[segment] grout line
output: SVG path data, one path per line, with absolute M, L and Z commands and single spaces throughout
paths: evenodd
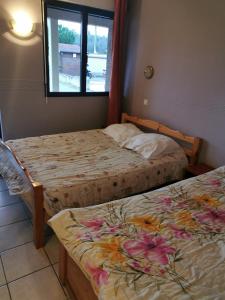
M 5 277 L 6 286 L 9 294 L 10 300 L 12 300 L 11 294 L 7 281 L 5 270 L 3 262 L 1 255 L 0 256 L 0 261 L 2 265 L 4 277 Z
M 6 207 L 11 206 L 17 204 L 22 204 L 22 202 L 20 199 L 18 202 L 10 203 L 11 204 L 2 205 L 1 204 L 0 209 Z
M 1 255 L 5 252 L 19 247 L 27 244 L 33 242 L 33 240 L 26 242 L 18 245 L 4 250 L 0 252 L 0 256 Z
M 2 251 L 0 251 L 0 255 L 1 255 L 5 252 L 11 250 L 15 248 L 17 248 L 21 246 L 25 245 L 32 242 L 34 245 L 34 240 L 33 239 L 31 240 L 18 245 L 8 248 Z M 46 243 L 43 248 L 40 249 L 46 250 L 45 249 Z M 47 237 L 51 236 L 52 235 L 47 235 Z M 56 262 L 53 264 L 57 263 L 59 262 Z
M 50 259 L 50 256 L 48 254 L 46 249 L 44 248 L 43 248 L 45 253 L 46 253 L 47 256 L 50 262 L 54 272 L 59 282 L 61 287 L 63 288 L 63 287 L 60 281 L 56 272 L 54 268 L 54 265 L 59 263 L 59 261 L 57 262 L 52 263 Z M 64 293 L 65 295 L 65 292 Z
M 66 299 L 69 300 L 69 298 L 64 289 L 65 288 L 60 281 L 56 271 L 55 272 L 54 265 L 59 264 L 59 261 L 57 262 L 52 263 L 48 254 L 45 248 L 43 248 L 45 253 L 46 253 L 47 256 L 50 262 L 51 266 L 52 267 L 54 272 L 61 287 L 65 296 L 66 296 Z
M 9 293 L 10 300 L 12 300 L 12 298 L 9 286 L 8 285 L 7 283 L 8 294 Z
M 63 286 L 63 285 L 60 280 L 58 275 L 54 267 L 54 265 L 58 264 L 59 266 L 59 262 L 58 262 L 56 263 L 55 263 L 51 265 L 55 274 L 60 285 L 63 291 L 64 295 L 65 295 L 67 300 L 70 300 L 69 293 L 64 290 L 66 290 L 66 286 Z
M 68 299 L 69 299 L 67 294 L 66 293 L 64 289 L 64 287 L 60 281 L 56 271 L 55 270 L 53 264 L 51 266 L 56 277 L 60 285 L 61 289 L 62 289 L 64 294 L 67 300 Z M 57 264 L 59 263 L 54 263 Z
M 45 250 L 45 246 L 41 249 L 43 249 L 49 260 L 51 265 L 53 266 L 54 264 L 58 263 L 58 261 L 53 263 L 52 262 L 49 255 L 48 254 L 46 248 Z
M 18 245 L 8 248 L 2 251 L 0 251 L 0 255 L 5 252 L 11 250 L 15 248 L 17 248 L 21 246 L 25 245 L 32 242 L 34 245 L 34 241 L 33 239 L 31 240 Z M 46 250 L 45 249 L 45 247 L 47 243 L 46 242 L 43 248 L 40 249 Z M 50 237 L 52 235 L 46 235 L 46 237 Z M 28 218 L 28 222 L 29 220 L 32 226 L 32 223 L 31 222 Z M 48 256 L 46 252 L 45 250 L 45 254 Z
M 10 291 L 9 284 L 10 284 L 25 277 L 29 276 L 44 269 L 51 267 L 63 292 L 64 296 L 65 294 L 66 299 L 69 299 L 68 295 L 67 295 L 63 286 L 60 281 L 56 271 L 55 272 L 54 265 L 57 264 L 58 264 L 58 262 L 52 263 L 48 254 L 44 246 L 43 248 L 42 248 L 45 255 L 46 255 L 48 263 L 48 265 L 44 267 L 39 269 L 20 277 L 15 279 L 16 280 L 9 281 L 7 280 L 4 266 L 3 264 L 2 255 L 5 252 L 9 251 L 27 244 L 32 243 L 33 243 L 33 240 L 27 242 L 4 250 L 0 252 L 0 261 L 2 265 L 3 271 L 4 276 L 6 284 L 3 284 L 7 287 L 10 299 L 11 300 L 12 300 L 11 292 Z M 20 201 L 10 204 L 1 206 L 0 208 L 14 205 L 15 204 L 22 204 L 23 210 L 26 216 L 26 218 L 25 219 L 14 222 L 13 223 L 5 224 L 1 226 L 0 227 L 1 228 L 18 223 L 20 223 L 24 221 L 29 221 L 31 224 L 32 226 L 32 221 L 30 217 L 27 213 L 25 208 L 24 207 L 22 202 L 20 198 Z M 48 237 L 50 235 L 49 233 Z M 8 190 L 3 190 L 6 191 Z
M 6 227 L 10 225 L 16 224 L 21 222 L 29 220 L 26 214 L 26 218 L 21 220 L 20 220 L 10 223 L 2 225 L 0 225 L 0 229 L 4 227 Z
M 13 222 L 8 224 L 2 225 L 1 224 L 0 228 L 15 224 L 25 222 L 23 221 L 27 221 L 32 220 L 26 216 L 26 219 Z
M 45 254 L 51 266 L 52 266 L 52 263 L 48 254 L 45 248 L 45 246 L 42 248 L 40 248 L 44 250 L 43 251 Z
M 31 275 L 47 268 L 51 267 L 50 263 L 49 265 L 46 266 L 34 271 L 22 276 L 17 278 L 13 280 L 8 282 L 8 284 L 14 283 L 15 282 L 23 278 Z
M 19 199 L 15 202 L 6 204 L 7 205 L 0 205 L 0 208 L 13 205 L 16 204 L 22 203 L 22 200 L 19 196 L 15 195 L 14 196 L 9 194 L 9 192 L 8 190 L 4 190 L 4 191 L 0 191 L 0 195 L 2 192 L 4 193 L 4 192 L 8 191 L 9 196 L 8 194 L 8 196 L 9 200 L 11 197 L 15 197 Z M 4 199 L 4 196 L 3 197 Z
M 12 300 L 12 298 L 9 286 L 8 285 L 7 283 L 8 294 L 9 293 L 10 300 Z
M 0 251 L 0 255 L 5 252 L 9 250 L 11 250 L 18 247 L 22 246 L 29 243 L 34 242 L 33 237 L 32 239 L 28 241 L 18 245 L 8 248 L 2 251 Z M 11 225 L 24 222 L 24 221 L 20 221 L 19 222 L 11 223 L 13 224 L 5 225 L 5 226 L 6 227 Z M 28 219 L 24 220 L 27 222 L 29 222 L 33 228 L 33 225 L 30 219 Z M 4 226 L 3 226 L 1 227 L 0 228 L 3 228 Z
M 0 262 L 2 265 L 3 272 L 5 279 L 6 285 L 7 283 L 6 276 L 4 267 L 1 255 L 0 256 Z M 5 285 L 5 284 L 4 283 L 4 285 Z
M 7 289 L 9 294 L 10 300 L 12 300 L 11 292 L 10 291 L 9 284 L 28 276 L 47 268 L 50 267 L 52 268 L 53 272 L 54 273 L 61 288 L 66 299 L 69 299 L 68 295 L 67 295 L 63 286 L 60 281 L 58 276 L 54 268 L 54 265 L 59 263 L 57 262 L 53 263 L 50 259 L 50 258 L 44 246 L 43 248 L 42 248 L 47 258 L 48 264 L 48 265 L 44 267 L 27 274 L 23 276 L 19 277 L 14 280 L 10 281 L 7 280 L 5 271 L 2 259 L 2 255 L 5 252 L 9 251 L 27 244 L 32 243 L 33 243 L 33 240 L 27 242 L 4 250 L 0 252 L 0 261 L 2 265 L 4 275 Z M 27 213 L 26 210 L 23 205 L 22 201 L 20 199 L 20 201 L 10 204 L 2 206 L 0 208 L 3 207 L 11 206 L 15 204 L 22 204 L 23 210 L 25 214 L 26 218 L 25 219 L 14 222 L 0 226 L 0 228 L 1 228 L 18 223 L 20 223 L 24 221 L 28 221 L 32 226 L 32 221 L 30 217 Z M 50 236 L 52 234 L 50 234 L 46 236 Z

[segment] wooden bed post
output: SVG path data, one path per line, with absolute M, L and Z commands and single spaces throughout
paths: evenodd
M 126 121 L 127 113 L 122 113 L 121 119 L 121 123 L 125 123 Z
M 60 247 L 59 268 L 59 278 L 61 283 L 66 287 L 68 292 L 72 299 L 77 300 L 98 300 L 98 297 L 96 295 L 90 282 L 86 277 L 79 267 L 73 260 L 70 256 L 67 251 L 64 247 L 62 243 L 60 243 Z
M 33 185 L 34 193 L 34 201 L 33 206 L 34 204 L 33 219 L 33 235 L 35 245 L 37 249 L 38 249 L 44 246 L 44 228 L 45 220 L 43 203 L 44 199 L 43 194 L 43 187 L 40 183 L 33 182 L 32 185 Z
M 190 163 L 192 164 L 196 164 L 198 158 L 198 154 L 201 144 L 201 139 L 196 137 L 195 136 L 193 145 L 192 150 L 192 157 L 190 159 Z

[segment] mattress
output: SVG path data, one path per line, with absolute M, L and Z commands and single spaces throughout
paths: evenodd
M 49 223 L 72 258 L 90 281 L 98 298 L 102 300 L 122 300 L 126 299 L 135 300 L 171 299 L 175 300 L 198 299 L 206 300 L 225 299 L 225 166 L 213 171 L 195 178 L 188 179 L 154 191 L 88 208 L 70 209 L 61 212 L 52 218 Z
M 110 137 L 106 135 L 100 130 L 91 130 L 76 132 L 52 135 L 28 138 L 8 141 L 6 144 L 11 147 L 34 180 L 41 183 L 44 188 L 44 205 L 47 213 L 51 216 L 63 209 L 71 207 L 82 207 L 109 201 L 144 191 L 171 181 L 180 180 L 183 176 L 185 168 L 187 164 L 187 160 L 182 150 L 170 155 L 167 155 L 161 159 L 147 160 L 140 155 L 130 150 L 122 148 Z M 16 189 L 14 183 L 14 190 L 19 191 L 19 187 Z M 10 180 L 6 180 L 9 184 L 10 190 Z

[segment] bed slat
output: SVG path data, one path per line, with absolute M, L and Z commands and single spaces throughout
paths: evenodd
M 127 113 L 123 113 L 122 116 L 122 123 L 129 122 L 133 123 L 133 124 L 147 128 L 162 134 L 166 135 L 175 139 L 179 142 L 184 142 L 188 145 L 187 146 L 181 145 L 185 152 L 191 164 L 195 164 L 197 160 L 201 142 L 201 139 L 197 137 L 186 135 L 181 132 L 177 130 L 172 129 L 165 125 L 160 123 L 153 120 L 146 119 L 142 119 L 135 116 L 128 115 Z

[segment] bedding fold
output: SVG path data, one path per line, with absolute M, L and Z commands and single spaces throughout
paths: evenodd
M 21 194 L 25 194 L 31 191 L 32 187 L 26 176 L 9 149 L 8 148 L 1 140 L 0 142 L 0 173 L 7 185 L 11 195 Z
M 91 207 L 65 210 L 50 219 L 49 223 L 73 260 L 80 268 L 91 283 L 98 298 L 102 300 L 156 300 L 172 299 L 177 300 L 185 300 L 189 299 L 204 300 L 225 299 L 225 166 L 209 173 L 174 184 L 154 191 Z
M 160 159 L 146 160 L 140 155 L 130 150 L 124 149 L 110 137 L 104 134 L 102 130 L 91 130 L 36 137 L 32 137 L 9 141 L 6 143 L 16 154 L 24 166 L 28 170 L 34 181 L 40 182 L 43 186 L 44 190 L 44 206 L 49 216 L 51 216 L 63 209 L 71 207 L 82 207 L 105 202 L 120 198 L 147 190 L 166 183 L 182 179 L 187 162 L 184 152 L 182 151 L 167 155 Z M 7 181 L 11 190 L 11 185 L 10 181 L 12 176 L 10 175 Z M 7 169 L 7 163 L 4 167 Z M 18 191 L 20 187 L 18 184 Z

